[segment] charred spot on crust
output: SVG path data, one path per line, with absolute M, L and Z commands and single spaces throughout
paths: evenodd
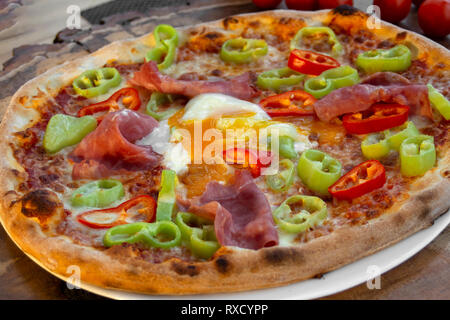
M 249 26 L 253 28 L 259 28 L 260 24 L 260 21 L 256 20 L 249 22 Z
M 291 261 L 299 262 L 303 260 L 303 254 L 289 248 L 282 248 L 274 247 L 269 250 L 265 251 L 264 252 L 264 259 L 270 264 L 278 265 L 286 262 Z
M 222 37 L 222 34 L 221 34 L 217 32 L 210 32 L 204 35 L 204 37 L 208 39 L 212 40 Z
M 342 15 L 347 16 L 353 15 L 354 14 L 360 11 L 352 6 L 346 5 L 341 5 L 333 9 L 333 13 Z
M 223 72 L 222 71 L 218 69 L 215 69 L 211 71 L 211 75 L 214 76 L 219 77 L 223 75 Z
M 46 190 L 39 189 L 30 192 L 23 196 L 21 200 L 21 211 L 25 216 L 30 217 L 34 217 L 38 218 L 41 222 L 45 222 L 49 218 L 56 213 L 57 209 L 61 208 L 62 206 L 56 194 L 50 191 Z
M 396 38 L 397 41 L 400 41 L 406 39 L 407 35 L 407 32 L 404 31 L 404 32 L 397 33 Z
M 232 24 L 236 24 L 240 21 L 234 17 L 226 17 L 223 21 L 223 25 L 225 29 L 228 29 L 231 23 Z
M 286 25 L 290 23 L 292 19 L 288 17 L 281 17 L 279 20 L 279 24 L 284 25 Z
M 420 214 L 418 218 L 420 221 L 425 220 L 430 216 L 431 210 L 429 206 L 428 205 L 424 205 L 420 210 L 421 210 Z
M 400 226 L 404 224 L 405 222 L 405 220 L 403 216 L 401 215 L 403 214 L 399 214 L 395 215 L 394 219 L 394 223 L 398 226 Z
M 199 270 L 198 269 L 195 265 L 191 264 L 182 263 L 178 262 L 173 262 L 171 266 L 172 270 L 174 270 L 177 274 L 182 275 L 188 275 L 191 277 L 197 276 L 199 274 Z
M 219 256 L 215 261 L 215 265 L 218 271 L 223 274 L 227 273 L 231 268 L 231 264 L 229 260 L 225 257 L 227 256 Z
M 433 198 L 435 198 L 437 194 L 435 191 L 431 190 L 428 190 L 421 193 L 417 196 L 417 199 L 423 203 L 427 203 L 433 200 Z

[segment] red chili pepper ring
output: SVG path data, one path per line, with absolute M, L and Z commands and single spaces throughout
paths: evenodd
M 370 160 L 360 164 L 352 169 L 338 180 L 334 184 L 328 188 L 329 193 L 335 198 L 340 199 L 350 200 L 361 196 L 383 186 L 386 181 L 385 167 L 377 160 Z

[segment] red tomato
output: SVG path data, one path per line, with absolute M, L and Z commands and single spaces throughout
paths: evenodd
M 273 9 L 277 7 L 281 2 L 281 0 L 253 0 L 253 3 L 258 7 L 264 9 Z
M 374 0 L 373 4 L 379 6 L 381 11 L 381 19 L 394 23 L 397 23 L 404 19 L 408 14 L 410 10 L 411 6 L 411 0 Z
M 331 9 L 341 5 L 348 5 L 353 6 L 353 0 L 320 0 L 318 1 L 319 7 L 319 9 Z
M 450 0 L 426 0 L 420 7 L 418 13 L 418 21 L 420 26 L 426 35 L 433 37 L 444 37 L 450 33 Z
M 420 6 L 425 0 L 413 0 L 413 2 L 418 9 Z
M 287 7 L 290 9 L 301 10 L 315 10 L 317 6 L 317 0 L 286 0 L 285 2 Z

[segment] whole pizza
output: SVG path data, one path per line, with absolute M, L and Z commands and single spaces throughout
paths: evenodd
M 115 42 L 86 57 L 64 63 L 26 83 L 14 95 L 1 125 L 1 222 L 11 237 L 23 251 L 53 273 L 66 278 L 73 265 L 80 268 L 81 281 L 103 287 L 155 294 L 185 294 L 240 291 L 283 285 L 319 276 L 384 248 L 430 225 L 450 207 L 449 73 L 450 51 L 430 40 L 387 23 L 373 21 L 364 13 L 345 5 L 332 11 L 304 12 L 281 10 L 229 17 L 218 21 L 176 29 L 169 25 L 158 25 L 151 34 L 135 39 Z

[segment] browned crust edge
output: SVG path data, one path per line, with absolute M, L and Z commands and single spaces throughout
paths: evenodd
M 432 224 L 435 219 L 448 210 L 450 203 L 450 181 L 442 175 L 449 168 L 450 154 L 448 150 L 442 155 L 437 167 L 415 182 L 408 201 L 396 204 L 379 218 L 370 221 L 365 225 L 341 228 L 328 235 L 294 247 L 272 247 L 256 251 L 228 248 L 223 254 L 208 262 L 192 263 L 170 260 L 160 264 L 154 264 L 138 259 L 128 259 L 113 258 L 99 250 L 74 244 L 66 236 L 47 237 L 36 222 L 23 216 L 17 205 L 11 208 L 9 203 L 16 198 L 12 193 L 4 194 L 16 188 L 18 179 L 11 171 L 12 168 L 22 170 L 12 157 L 7 141 L 12 139 L 11 134 L 28 123 L 22 119 L 33 120 L 34 112 L 19 105 L 19 99 L 22 95 L 35 91 L 36 86 L 50 79 L 50 75 L 63 70 L 62 81 L 66 83 L 83 69 L 77 67 L 85 62 L 99 64 L 116 55 L 124 59 L 130 58 L 117 53 L 122 46 L 128 48 L 145 37 L 135 40 L 127 40 L 114 43 L 94 53 L 94 58 L 88 56 L 52 69 L 24 85 L 14 96 L 0 127 L 0 132 L 4 138 L 0 143 L 0 152 L 4 155 L 0 160 L 0 191 L 2 195 L 0 217 L 7 232 L 22 250 L 41 263 L 44 267 L 61 276 L 68 276 L 68 268 L 74 264 L 80 267 L 82 281 L 103 287 L 155 294 L 186 294 L 241 291 L 278 286 L 303 280 L 338 268 L 387 247 Z M 251 18 L 269 16 L 306 18 L 316 21 L 323 21 L 328 15 L 324 11 L 312 13 L 279 10 L 275 11 L 241 16 Z M 408 38 L 422 50 L 428 51 L 434 57 L 449 55 L 448 51 L 421 36 L 408 32 Z M 383 22 L 383 33 L 388 37 L 404 30 Z M 220 26 L 219 21 L 203 25 Z

